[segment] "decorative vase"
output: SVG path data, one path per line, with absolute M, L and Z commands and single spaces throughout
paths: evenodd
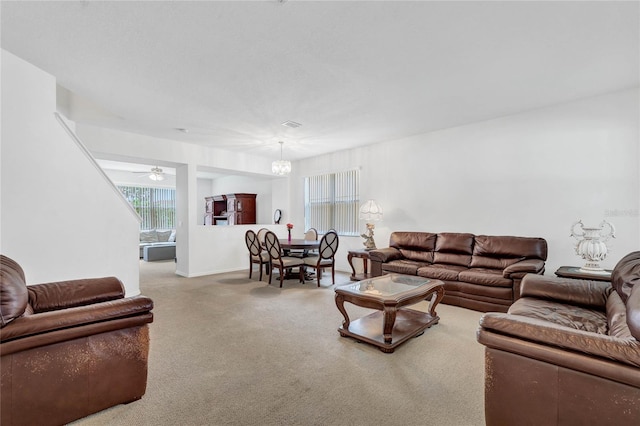
M 571 236 L 578 241 L 575 248 L 576 254 L 587 261 L 581 270 L 587 272 L 598 272 L 604 270 L 598 263 L 607 257 L 608 249 L 606 242 L 611 238 L 615 238 L 615 228 L 610 222 L 603 220 L 598 227 L 585 227 L 580 219 L 571 226 Z M 578 224 L 582 232 L 576 232 L 576 228 Z M 609 228 L 604 232 L 602 230 L 606 228 Z
M 291 240 L 291 231 L 292 230 L 288 229 L 288 241 L 290 244 Z

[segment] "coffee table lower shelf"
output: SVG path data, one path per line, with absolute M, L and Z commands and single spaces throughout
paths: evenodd
M 392 336 L 391 343 L 386 343 L 383 334 L 383 329 L 384 315 L 382 311 L 377 311 L 364 317 L 351 321 L 347 329 L 340 327 L 338 331 L 342 337 L 351 337 L 357 340 L 377 346 L 382 351 L 386 353 L 393 353 L 396 347 L 411 338 L 422 334 L 426 329 L 439 322 L 439 317 L 423 312 L 405 308 L 397 310 L 395 322 L 392 332 Z

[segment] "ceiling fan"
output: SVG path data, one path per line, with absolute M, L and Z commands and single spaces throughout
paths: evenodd
M 161 181 L 165 179 L 164 173 L 162 169 L 158 167 L 153 167 L 150 172 L 132 172 L 138 174 L 142 174 L 141 178 L 142 177 L 147 176 L 152 180 L 157 181 Z

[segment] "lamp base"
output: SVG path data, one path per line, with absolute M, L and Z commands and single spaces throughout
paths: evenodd
M 367 232 L 361 235 L 365 240 L 363 243 L 364 247 L 365 245 L 365 250 L 372 250 L 376 249 L 374 238 L 373 238 L 375 225 L 373 224 L 368 224 L 370 223 L 366 224 L 367 230 Z

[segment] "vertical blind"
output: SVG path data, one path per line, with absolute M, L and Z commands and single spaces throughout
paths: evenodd
M 140 230 L 157 229 L 175 229 L 175 212 L 176 208 L 175 197 L 175 189 L 167 188 L 159 188 L 128 186 L 118 186 L 118 187 L 142 219 L 140 226 Z
M 305 229 L 316 228 L 319 233 L 325 233 L 332 228 L 340 235 L 358 235 L 359 187 L 359 170 L 354 170 L 315 176 L 305 178 Z

